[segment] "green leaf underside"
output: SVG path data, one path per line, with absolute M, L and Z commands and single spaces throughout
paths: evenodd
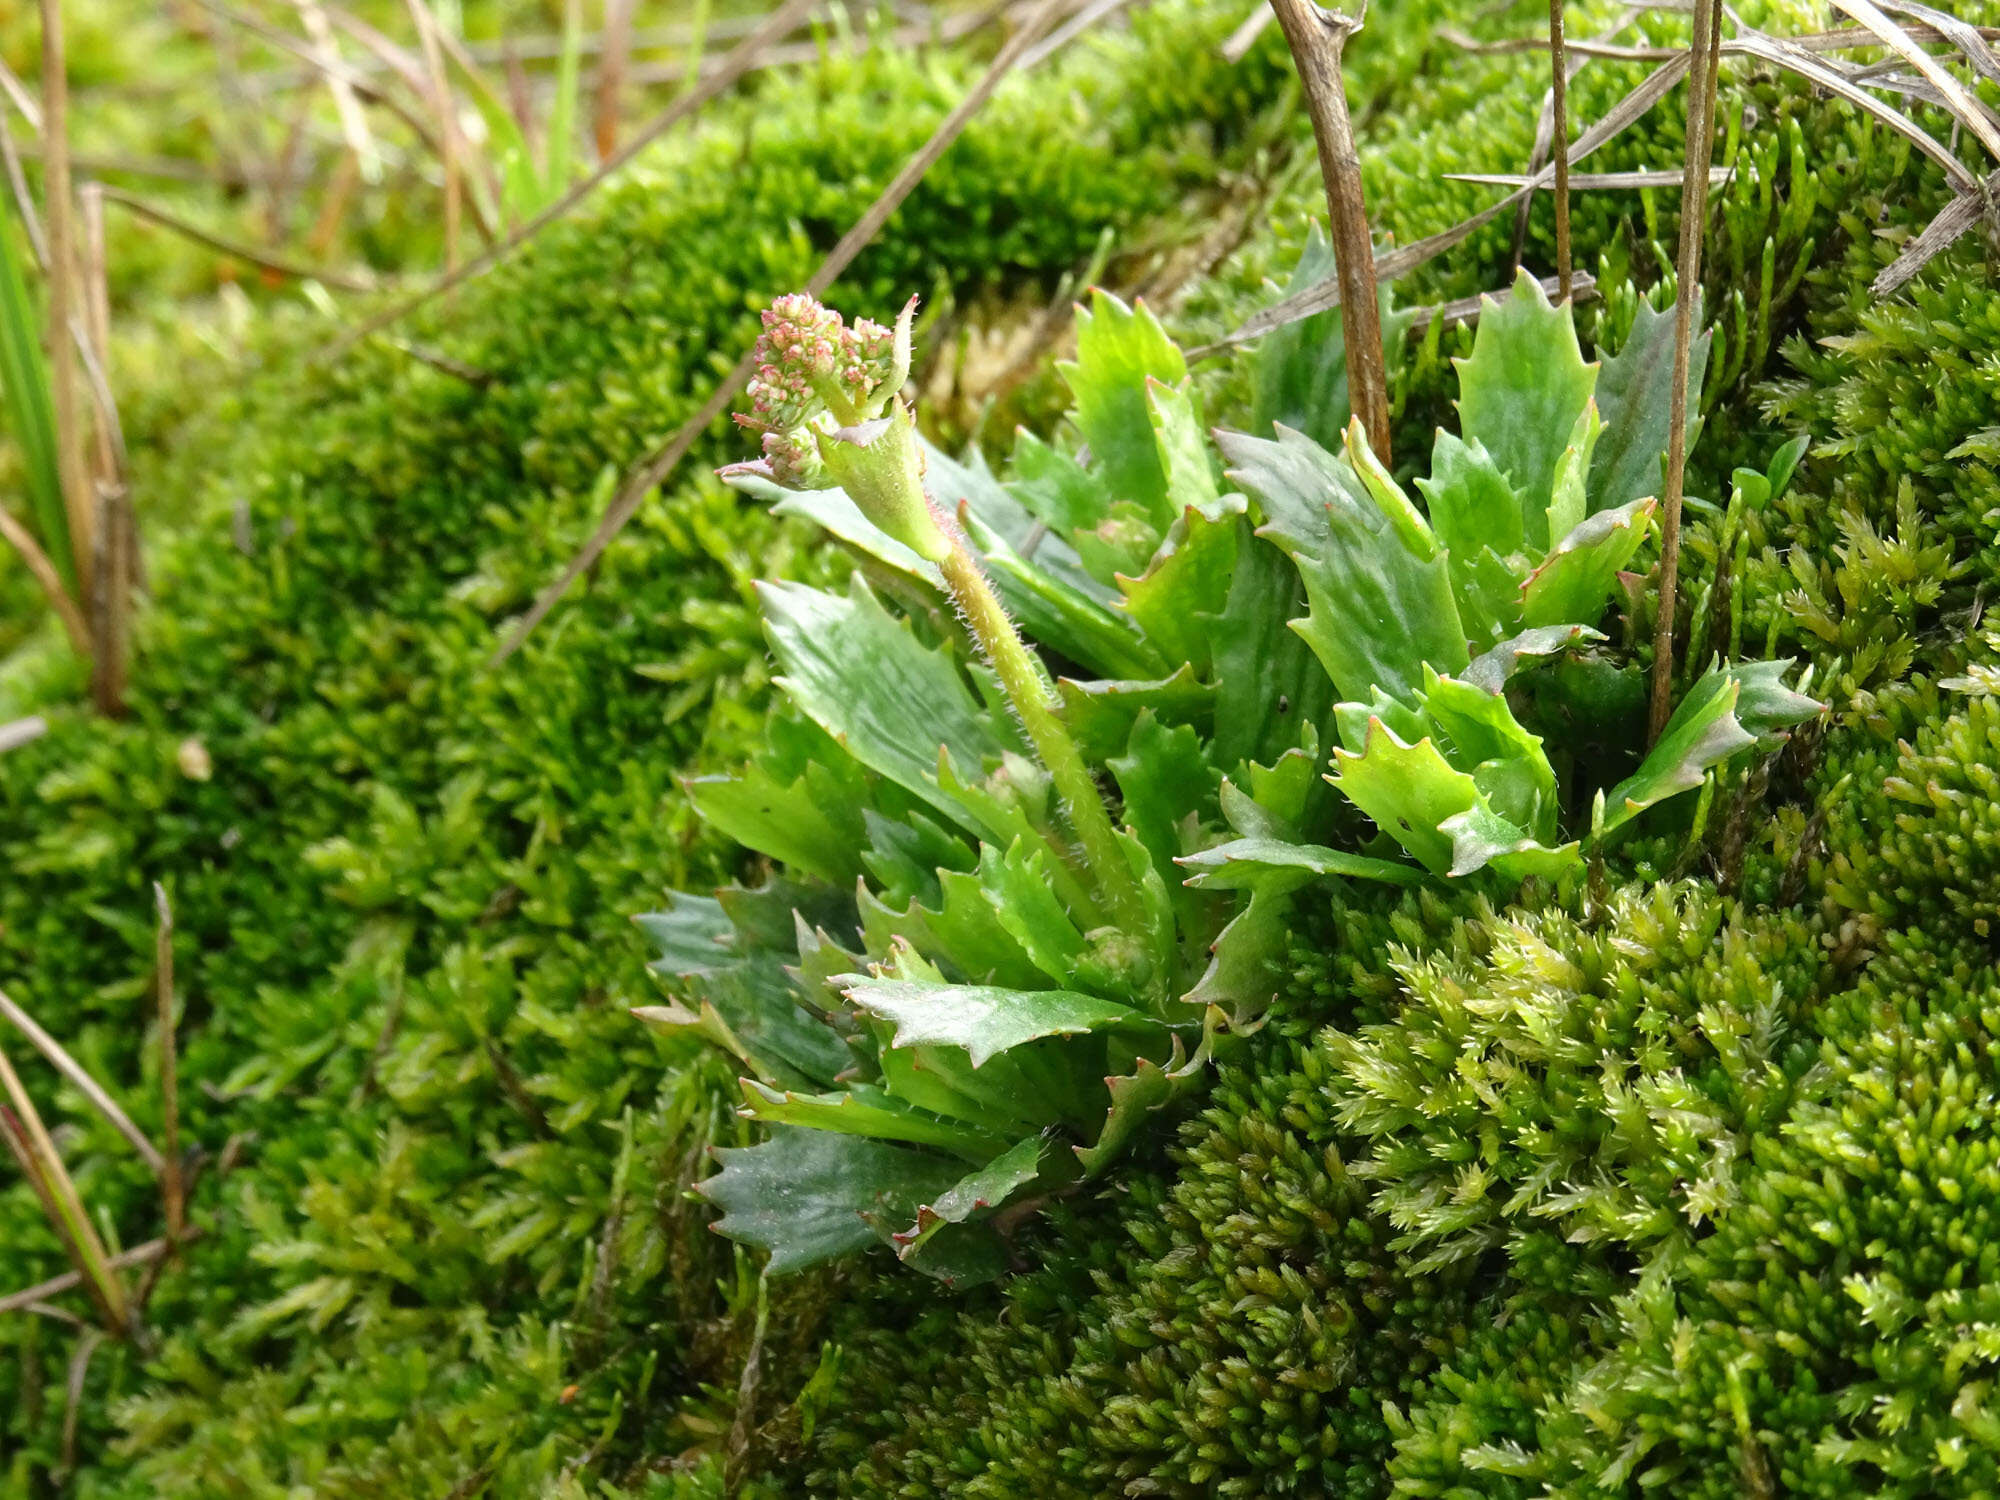
M 1113 1030 L 1137 1034 L 1159 1033 L 1159 1024 L 1132 1008 L 1096 996 L 1069 990 L 1024 991 L 972 985 L 929 985 L 905 981 L 855 977 L 845 988 L 851 1002 L 894 1023 L 898 1048 L 926 1044 L 964 1048 L 976 1069 L 992 1057 L 1041 1038 Z
M 912 1227 L 891 1237 L 900 1258 L 908 1259 L 946 1225 L 966 1222 L 976 1213 L 1001 1206 L 1021 1188 L 1035 1181 L 1041 1175 L 1044 1157 L 1051 1151 L 1051 1144 L 1038 1134 L 1024 1139 L 981 1168 L 964 1177 L 932 1201 L 919 1206 Z
M 1473 660 L 1459 676 L 1460 680 L 1493 694 L 1500 694 L 1512 678 L 1529 664 L 1557 656 L 1603 637 L 1597 630 L 1581 624 L 1559 624 L 1528 630 L 1501 642 Z
M 1597 369 L 1583 360 L 1569 309 L 1551 306 L 1536 280 L 1524 270 L 1505 299 L 1484 298 L 1472 356 L 1459 360 L 1461 433 L 1467 444 L 1482 443 L 1520 499 L 1526 544 L 1538 554 L 1550 544 L 1546 513 L 1553 491 L 1558 464 L 1594 391 Z
M 1590 472 L 1587 503 L 1591 513 L 1616 509 L 1644 497 L 1657 497 L 1662 493 L 1664 456 L 1669 445 L 1676 311 L 1672 305 L 1659 314 L 1641 301 L 1632 329 L 1618 353 L 1603 360 L 1596 395 L 1606 430 Z M 1687 405 L 1690 450 L 1699 431 L 1700 392 L 1710 353 L 1711 333 L 1701 330 L 1691 343 Z M 1702 308 L 1697 289 L 1693 323 L 1702 328 Z
M 1231 478 L 1261 500 L 1267 519 L 1259 534 L 1271 538 L 1295 561 L 1304 582 L 1310 613 L 1294 626 L 1314 650 L 1341 698 L 1365 698 L 1374 687 L 1405 696 L 1421 683 L 1424 663 L 1455 671 L 1470 660 L 1443 552 L 1421 557 L 1406 541 L 1404 518 L 1388 513 L 1347 463 L 1296 432 L 1284 430 L 1275 442 L 1222 433 L 1217 438 L 1232 466 Z
M 1529 576 L 1523 587 L 1522 623 L 1530 629 L 1571 624 L 1592 625 L 1601 617 L 1617 585 L 1618 574 L 1632 559 L 1649 534 L 1657 503 L 1648 497 L 1586 518 L 1565 536 Z
M 935 772 L 941 746 L 959 766 L 977 769 L 1003 750 L 951 656 L 945 650 L 923 647 L 907 624 L 893 618 L 858 579 L 845 597 L 794 584 L 768 583 L 758 585 L 768 634 L 784 675 L 778 681 L 800 710 L 840 741 L 858 762 L 897 783 L 953 820 L 963 822 L 966 810 L 938 787 Z
M 1073 419 L 1114 498 L 1135 503 L 1164 531 L 1173 514 L 1167 498 L 1167 477 L 1161 461 L 1146 394 L 1147 377 L 1175 386 L 1187 376 L 1184 358 L 1143 303 L 1131 308 L 1107 292 L 1094 289 L 1088 309 L 1079 308 L 1077 319 L 1077 360 L 1056 367 L 1075 396 Z
M 1765 661 L 1712 668 L 1687 692 L 1654 747 L 1634 773 L 1604 795 L 1599 831 L 1608 833 L 1659 802 L 1700 785 L 1707 771 L 1765 736 L 1817 715 L 1822 705 L 1785 687 L 1780 679 L 1789 661 Z
M 1421 884 L 1422 874 L 1409 866 L 1316 845 L 1293 843 L 1271 838 L 1252 837 L 1236 839 L 1177 861 L 1191 873 L 1188 883 L 1201 888 L 1264 890 L 1281 893 L 1320 877 L 1339 876 L 1405 885 Z
M 793 1273 L 876 1244 L 877 1237 L 861 1215 L 871 1211 L 909 1222 L 923 1201 L 944 1193 L 963 1176 L 964 1166 L 947 1158 L 830 1131 L 779 1127 L 768 1141 L 753 1147 L 716 1149 L 722 1171 L 700 1184 L 697 1190 L 725 1212 L 714 1228 L 725 1237 L 769 1251 L 772 1274 Z

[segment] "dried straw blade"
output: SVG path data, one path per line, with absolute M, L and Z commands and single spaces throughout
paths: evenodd
M 19 1030 L 53 1067 L 74 1085 L 85 1098 L 131 1145 L 156 1174 L 163 1170 L 164 1160 L 160 1152 L 116 1102 L 65 1049 L 4 991 L 0 989 L 0 1016 Z

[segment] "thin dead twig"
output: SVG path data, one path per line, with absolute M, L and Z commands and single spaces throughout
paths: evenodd
M 178 1080 L 173 947 L 174 920 L 171 905 L 163 884 L 153 883 L 156 909 L 155 974 L 157 1018 L 160 1032 L 163 1151 L 161 1176 L 167 1239 L 171 1242 L 179 1241 L 185 1225 L 185 1194 L 179 1140 Z
M 1979 139 L 1989 155 L 2000 161 L 2000 128 L 1996 128 L 1982 104 L 1973 99 L 1958 79 L 1870 0 L 1832 0 L 1835 5 L 1878 36 L 1882 42 L 1905 59 L 1942 95 L 1952 115 Z
M 584 546 L 509 632 L 486 665 L 492 669 L 507 660 L 637 511 L 647 495 L 678 464 L 702 432 L 721 415 L 749 381 L 759 362 L 754 343 L 711 393 L 701 407 L 655 454 L 633 470 Z M 812 297 L 824 293 L 877 233 L 939 157 L 944 153 L 1063 7 L 1065 0 L 1044 0 L 1027 22 L 1002 48 L 986 72 L 830 252 L 803 289 Z
M 77 1288 L 83 1281 L 78 1272 L 70 1271 L 0 1298 L 0 1314 L 30 1310 L 34 1305 Z M 177 1243 L 160 1237 L 109 1257 L 104 1264 L 112 1270 L 121 1270 L 149 1263 L 168 1254 Z M 191 1225 L 186 1227 L 178 1243 L 183 1244 L 199 1239 L 203 1232 L 198 1226 Z
M 632 0 L 605 0 L 605 22 L 595 90 L 593 126 L 595 144 L 600 161 L 609 159 L 616 152 L 622 93 L 630 61 L 632 30 Z
M 1516 205 L 1529 194 L 1553 183 L 1553 170 L 1546 167 L 1502 199 L 1448 229 L 1407 246 L 1379 251 L 1375 257 L 1376 276 L 1385 282 L 1403 276 L 1456 245 Z M 1571 161 L 1581 160 L 1641 118 L 1670 91 L 1688 71 L 1690 57 L 1683 51 L 1661 65 L 1575 141 Z M 1281 300 L 1213 344 L 1189 352 L 1188 359 L 1203 358 L 1250 341 L 1274 329 L 1342 304 L 1339 277 L 1329 277 Z
M 106 201 L 115 203 L 132 213 L 227 256 L 290 279 L 315 280 L 337 289 L 361 293 L 378 289 L 373 278 L 325 267 L 306 265 L 277 256 L 199 226 L 150 201 L 105 185 L 101 190 Z
M 1674 671 L 1673 652 L 1681 526 L 1688 444 L 1687 409 L 1694 313 L 1700 281 L 1717 89 L 1722 0 L 1697 6 L 1688 94 L 1686 175 L 1683 182 L 1676 298 L 1676 331 L 1669 420 L 1669 444 L 1662 509 L 1662 550 L 1649 725 L 1648 744 L 1656 743 L 1669 718 Z
M 1387 375 L 1383 354 L 1375 259 L 1358 156 L 1342 73 L 1342 54 L 1347 41 L 1362 26 L 1362 18 L 1327 11 L 1312 0 L 1271 0 L 1300 76 L 1312 122 L 1330 218 L 1330 228 L 1341 292 L 1342 323 L 1352 408 L 1378 458 L 1391 463 Z
M 74 1085 L 85 1098 L 129 1143 L 156 1174 L 163 1169 L 163 1159 L 160 1152 L 123 1110 L 80 1064 L 13 999 L 0 989 L 0 1016 L 19 1030 L 53 1067 Z
M 1570 297 L 1572 274 L 1570 209 L 1569 132 L 1567 112 L 1567 61 L 1565 53 L 1564 0 L 1549 0 L 1552 129 L 1558 300 L 1567 302 Z

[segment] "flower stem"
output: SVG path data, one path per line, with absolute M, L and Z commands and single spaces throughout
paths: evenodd
M 949 553 L 938 563 L 948 588 L 984 654 L 993 667 L 1062 798 L 1091 874 L 1120 925 L 1130 932 L 1143 931 L 1148 921 L 1143 898 L 1089 766 L 1054 712 L 1051 684 L 1037 659 L 1030 653 L 966 543 L 954 532 Z

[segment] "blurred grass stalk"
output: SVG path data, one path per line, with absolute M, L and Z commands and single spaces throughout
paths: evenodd
M 87 269 L 78 243 L 67 146 L 67 94 L 61 0 L 40 0 L 43 25 L 41 122 L 46 233 L 37 232 L 33 204 L 18 181 L 0 209 L 0 410 L 20 455 L 26 519 L 0 503 L 0 536 L 24 559 L 78 655 L 91 662 L 93 699 L 101 712 L 116 716 L 123 708 L 136 549 L 115 412 L 108 386 L 108 307 L 102 288 L 101 228 L 94 236 Z M 46 283 L 47 316 L 38 318 L 20 242 L 41 257 Z M 95 423 L 85 421 L 81 378 L 95 410 Z M 79 297 L 79 285 L 96 284 Z
M 0 1133 L 42 1205 L 50 1223 L 110 1334 L 123 1338 L 131 1327 L 131 1306 L 125 1288 L 42 1121 L 5 1052 L 0 1049 L 0 1085 L 10 1102 L 0 1106 Z

